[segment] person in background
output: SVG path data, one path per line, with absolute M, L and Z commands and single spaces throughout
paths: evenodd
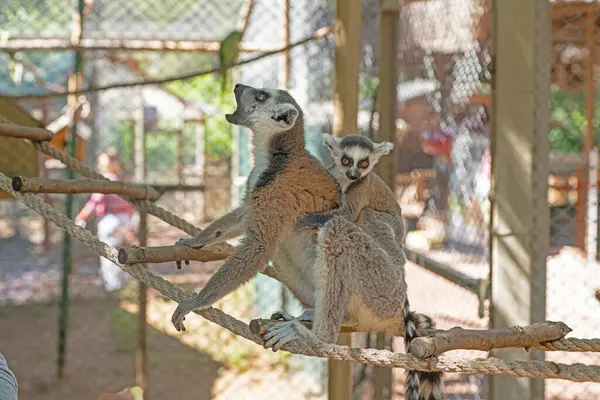
M 133 244 L 136 239 L 139 216 L 134 206 L 117 195 L 94 193 L 75 218 L 75 224 L 84 227 L 91 215 L 95 214 L 98 220 L 98 236 L 100 240 L 115 247 L 120 247 Z M 100 257 L 100 273 L 104 283 L 104 287 L 107 292 L 112 292 L 120 289 L 124 286 L 127 275 L 116 265 L 104 257 Z M 122 179 L 122 169 L 118 154 L 115 149 L 110 148 L 99 154 L 97 162 L 100 173 L 105 177 L 113 181 L 118 181 Z
M 17 380 L 14 374 L 10 369 L 4 356 L 0 352 L 0 399 L 5 400 L 18 400 L 18 385 Z

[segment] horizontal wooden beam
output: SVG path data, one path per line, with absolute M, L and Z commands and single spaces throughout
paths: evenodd
M 88 180 L 87 179 L 77 180 L 49 179 L 17 176 L 12 179 L 12 186 L 15 191 L 26 193 L 55 193 L 66 194 L 93 193 L 114 194 L 144 200 L 155 201 L 159 196 L 159 192 L 150 186 L 144 185 L 138 185 L 115 181 L 110 181 Z
M 23 126 L 12 124 L 4 123 L 0 123 L 0 136 L 12 137 L 17 138 L 27 139 L 35 141 L 48 141 L 52 139 L 53 133 L 47 130 L 40 128 Z
M 169 39 L 117 38 L 113 39 L 109 38 L 82 38 L 79 45 L 73 45 L 69 37 L 59 38 L 46 38 L 42 39 L 34 38 L 11 37 L 0 40 L 0 50 L 11 51 L 37 51 L 102 50 L 125 51 L 166 51 L 189 52 L 198 52 L 213 53 L 218 52 L 220 45 L 220 40 L 191 40 Z M 240 51 L 245 52 L 262 52 L 273 51 L 274 47 L 267 47 L 245 42 L 240 44 Z

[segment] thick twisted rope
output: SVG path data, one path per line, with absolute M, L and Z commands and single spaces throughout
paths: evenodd
M 585 365 L 580 363 L 569 365 L 543 361 L 511 361 L 494 358 L 467 360 L 469 359 L 450 359 L 443 357 L 421 360 L 413 356 L 381 350 L 352 348 L 330 344 L 322 344 L 312 347 L 293 341 L 282 349 L 293 353 L 375 365 L 425 371 L 438 371 L 464 373 L 474 373 L 532 378 L 561 379 L 580 382 L 600 382 L 600 366 Z M 153 274 L 138 264 L 122 265 L 118 263 L 118 253 L 117 249 L 99 240 L 87 230 L 76 225 L 63 214 L 58 212 L 34 195 L 12 191 L 11 179 L 0 173 L 0 188 L 10 193 L 16 198 L 88 246 L 99 255 L 109 259 L 141 282 L 155 289 L 165 296 L 178 302 L 187 297 L 183 291 L 166 280 Z M 260 336 L 252 334 L 248 325 L 215 308 L 212 308 L 196 313 L 236 334 L 261 345 L 263 342 Z
M 192 236 L 198 234 L 201 230 L 185 220 L 155 204 L 147 200 L 141 200 L 123 196 L 119 196 L 135 205 L 138 210 L 146 212 L 183 231 Z M 101 174 L 83 164 L 73 157 L 44 141 L 37 141 L 33 143 L 36 148 L 43 153 L 60 161 L 66 166 L 81 175 L 87 178 L 97 180 L 110 180 Z M 226 243 L 221 243 L 206 249 L 212 251 L 219 253 L 228 250 L 231 246 Z M 14 124 L 12 122 L 0 116 L 1 122 Z

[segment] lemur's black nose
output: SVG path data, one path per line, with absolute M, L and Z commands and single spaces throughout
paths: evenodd
M 349 171 L 346 172 L 347 177 L 351 180 L 355 180 L 358 179 L 358 174 L 355 172 L 349 170 Z

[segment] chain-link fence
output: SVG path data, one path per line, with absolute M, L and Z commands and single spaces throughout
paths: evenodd
M 573 329 L 573 336 L 588 338 L 596 336 L 600 328 L 600 321 L 593 317 L 600 312 L 600 297 L 597 292 L 600 287 L 600 266 L 598 262 L 598 245 L 597 140 L 598 136 L 597 91 L 597 44 L 595 40 L 598 11 L 596 2 L 581 6 L 565 1 L 551 2 L 552 42 L 550 54 L 552 89 L 550 94 L 549 159 L 550 168 L 548 200 L 550 207 L 551 234 L 550 239 L 550 252 L 547 263 L 547 319 L 552 320 L 562 320 Z M 571 399 L 592 399 L 600 396 L 600 384 L 572 384 L 549 380 L 546 385 L 547 397 Z M 576 355 L 557 352 L 546 355 L 547 360 L 566 362 L 599 363 L 600 359 L 593 355 Z

